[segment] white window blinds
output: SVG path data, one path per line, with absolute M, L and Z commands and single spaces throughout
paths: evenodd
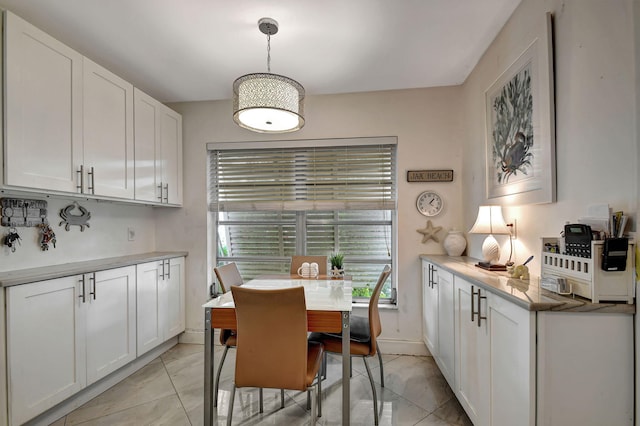
M 287 147 L 280 148 L 240 149 L 227 148 L 210 150 L 210 211 L 245 211 L 392 210 L 396 209 L 395 166 L 396 144 L 374 144 L 369 145 Z M 313 141 L 301 141 L 305 144 Z

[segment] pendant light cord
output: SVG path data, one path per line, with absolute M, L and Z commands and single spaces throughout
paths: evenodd
M 269 75 L 271 73 L 270 68 L 270 63 L 271 59 L 270 52 L 270 30 L 267 34 L 267 67 Z

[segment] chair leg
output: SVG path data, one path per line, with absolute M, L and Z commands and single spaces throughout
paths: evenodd
M 322 378 L 324 381 L 327 377 L 327 353 L 325 352 L 323 353 L 322 366 Z
M 285 406 L 284 397 L 284 389 L 281 389 L 281 408 L 282 410 Z
M 373 398 L 374 412 L 374 417 L 375 425 L 377 426 L 379 423 L 378 412 L 377 395 L 375 385 L 366 357 L 363 357 L 363 359 L 367 372 L 372 389 Z
M 220 362 L 216 376 L 214 388 L 214 396 L 213 407 L 217 407 L 217 403 L 219 386 L 220 377 L 222 369 L 229 347 L 225 345 L 225 346 Z
M 234 401 L 235 393 L 236 389 L 235 382 L 231 391 L 227 419 L 227 426 L 231 426 L 232 422 L 232 416 Z
M 316 424 L 317 412 L 317 390 L 316 386 L 312 386 L 307 390 L 312 393 L 311 412 L 311 425 L 315 425 Z
M 385 388 L 384 381 L 384 373 L 382 356 L 380 350 L 378 343 L 376 341 L 376 348 L 378 356 L 380 369 L 380 373 L 381 387 Z
M 259 400 L 260 408 L 259 412 L 262 413 L 263 413 L 263 388 L 259 388 Z
M 322 382 L 321 378 L 320 373 L 318 373 L 317 380 L 318 391 L 317 400 L 318 413 L 317 416 L 320 417 L 322 416 L 322 387 L 321 382 Z

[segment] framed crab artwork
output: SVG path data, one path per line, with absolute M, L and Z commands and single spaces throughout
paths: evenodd
M 556 184 L 553 75 L 552 16 L 548 13 L 540 22 L 536 36 L 524 50 L 485 92 L 486 110 L 486 172 L 487 198 L 505 204 L 533 204 L 554 202 Z

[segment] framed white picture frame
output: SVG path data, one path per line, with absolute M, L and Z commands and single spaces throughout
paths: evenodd
M 555 124 L 552 33 L 552 15 L 547 13 L 538 35 L 518 57 L 497 79 L 485 92 L 486 112 L 486 194 L 488 199 L 495 203 L 512 205 L 550 203 L 556 201 Z

